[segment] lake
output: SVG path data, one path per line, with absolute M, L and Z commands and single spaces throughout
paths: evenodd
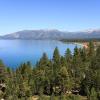
M 47 54 L 50 60 L 51 59 L 52 59 L 53 52 L 56 46 L 57 48 L 58 46 L 61 55 L 64 55 L 67 48 L 71 48 L 69 49 L 73 52 L 75 46 L 78 45 L 76 46 L 81 47 L 80 45 L 71 43 L 64 43 L 60 41 L 52 40 L 0 40 L 0 59 L 2 59 L 6 66 L 13 68 L 15 68 L 21 64 L 22 63 L 29 61 L 31 61 L 31 62 L 34 66 L 36 63 L 41 57 L 44 52 L 47 53 Z

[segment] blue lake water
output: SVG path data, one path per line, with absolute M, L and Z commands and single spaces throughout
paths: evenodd
M 73 52 L 75 46 L 78 45 L 76 46 L 80 47 L 79 45 L 71 43 L 64 43 L 59 41 L 51 40 L 0 40 L 0 59 L 2 59 L 6 66 L 10 67 L 15 68 L 20 65 L 20 64 L 25 62 L 27 61 L 31 61 L 31 62 L 34 66 L 36 63 L 40 58 L 44 52 L 47 53 L 48 56 L 51 60 L 53 53 L 53 52 L 56 46 L 57 48 L 58 46 L 61 55 L 65 55 L 64 54 L 67 48 L 71 48 L 69 49 Z

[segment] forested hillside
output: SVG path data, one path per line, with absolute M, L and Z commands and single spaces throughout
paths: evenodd
M 61 56 L 59 51 L 57 47 L 55 48 L 52 59 L 48 59 L 48 57 L 45 52 L 38 63 L 37 61 L 37 63 L 36 66 L 31 66 L 33 65 L 29 62 L 25 63 L 21 65 L 15 70 L 8 68 L 4 65 L 2 61 L 0 61 L 0 99 L 3 98 L 6 100 L 100 100 L 100 48 L 99 46 L 96 50 L 94 47 L 93 42 L 90 42 L 87 49 L 85 48 L 79 48 L 75 47 L 73 55 L 70 50 L 71 49 L 67 49 L 64 56 Z M 36 99 L 32 99 L 33 95 L 34 96 L 38 97 Z

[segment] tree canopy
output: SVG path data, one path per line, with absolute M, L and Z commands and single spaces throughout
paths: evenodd
M 1 60 L 0 61 L 0 82 L 6 86 L 5 88 L 6 88 L 4 92 L 0 93 L 1 98 L 3 98 L 6 100 L 27 100 L 31 97 L 35 95 L 37 95 L 40 97 L 37 99 L 42 100 L 81 100 L 79 96 L 79 95 L 83 96 L 87 96 L 87 99 L 90 100 L 100 100 L 100 48 L 99 46 L 96 50 L 94 47 L 92 42 L 91 41 L 87 49 L 85 48 L 81 48 L 75 47 L 73 55 L 70 50 L 71 49 L 67 49 L 64 56 L 60 55 L 59 49 L 56 47 L 53 54 L 53 58 L 51 59 L 49 59 L 46 53 L 44 53 L 40 60 L 37 62 L 36 66 L 34 66 L 29 62 L 24 63 L 19 66 L 16 70 L 13 70 L 9 68 L 5 67 L 5 66 Z M 46 98 L 44 95 L 48 96 L 50 96 Z M 9 76 L 10 77 L 5 77 L 5 75 Z M 2 97 L 1 95 L 2 93 Z

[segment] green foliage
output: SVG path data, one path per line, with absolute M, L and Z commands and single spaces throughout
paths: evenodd
M 5 80 L 5 76 L 6 78 L 5 73 L 5 66 L 3 62 L 2 61 L 1 59 L 0 62 L 0 83 L 3 83 Z
M 93 87 L 91 90 L 91 91 L 90 95 L 89 100 L 98 100 L 97 95 L 97 93 Z
M 0 67 L 1 71 L 0 76 L 0 82 L 1 82 L 6 86 L 6 90 L 5 91 L 1 91 L 0 89 L 0 96 L 1 98 L 5 98 L 7 100 L 27 100 L 33 96 L 33 95 L 37 95 L 39 96 L 39 100 L 81 100 L 80 96 L 78 95 L 72 95 L 75 94 L 86 95 L 89 100 L 99 100 L 100 96 L 100 47 L 97 48 L 97 50 L 94 50 L 94 47 L 92 42 L 90 42 L 88 49 L 83 48 L 79 48 L 75 47 L 73 55 L 70 50 L 71 49 L 67 49 L 64 56 L 61 56 L 57 47 L 56 47 L 54 51 L 52 60 L 48 59 L 48 57 L 45 52 L 40 60 L 41 61 L 38 61 L 35 67 L 32 66 L 30 62 L 29 62 L 22 64 L 15 70 L 14 71 L 9 68 L 6 68 L 3 63 L 4 62 L 0 61 Z M 6 74 L 7 78 L 5 76 Z
M 91 57 L 93 57 L 95 53 L 94 50 L 95 50 L 94 47 L 93 41 L 92 41 L 90 43 L 89 41 L 89 46 L 88 50 L 89 48 L 88 54 L 91 60 Z

